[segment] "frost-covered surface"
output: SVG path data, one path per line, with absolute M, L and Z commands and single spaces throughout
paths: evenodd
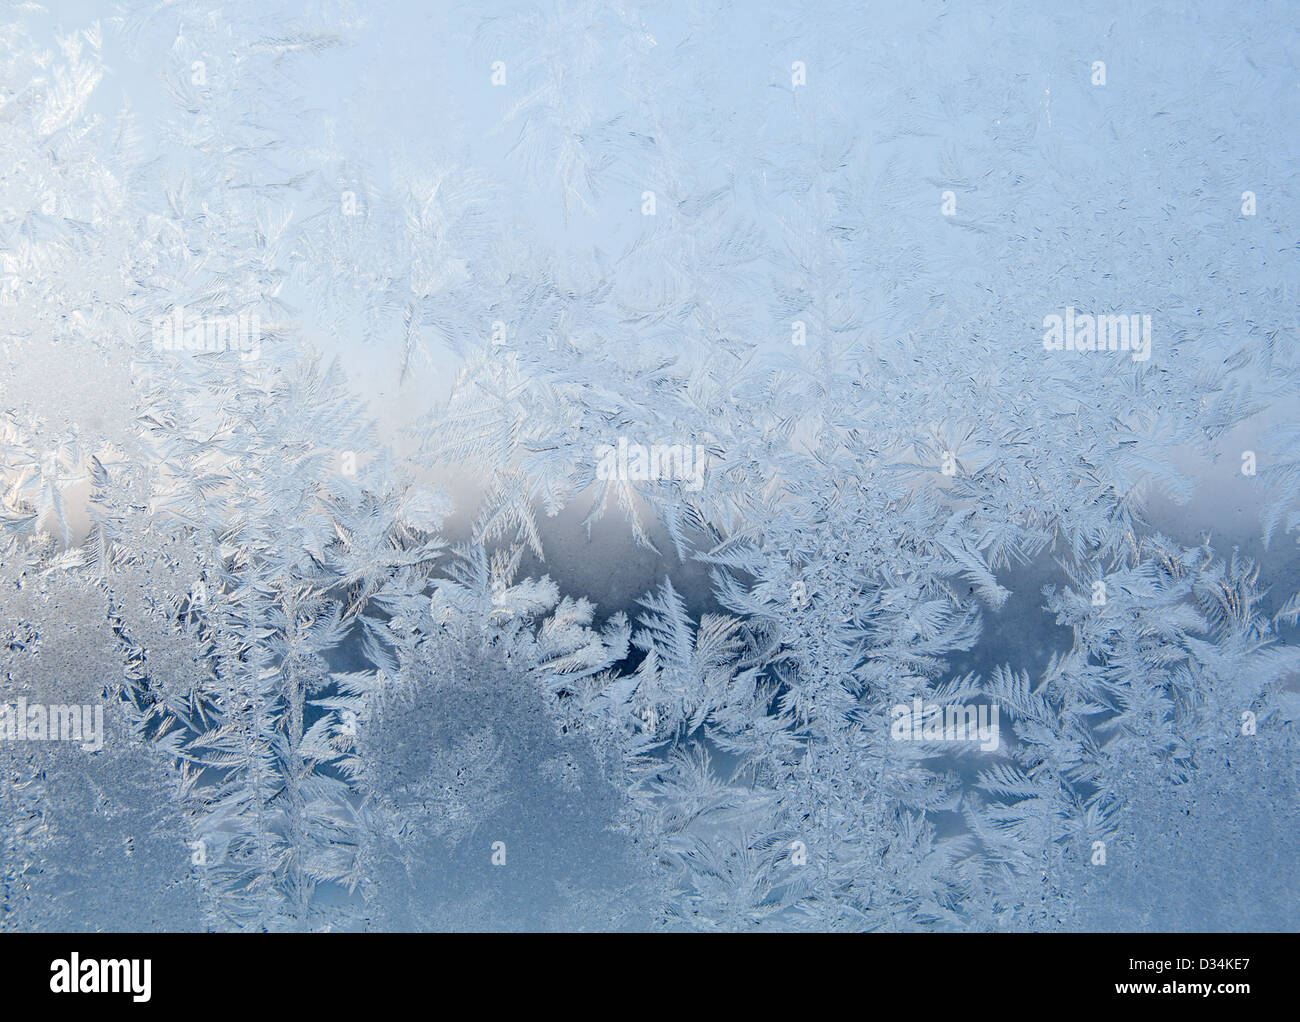
M 243 2 L 8 7 L 0 36 L 0 661 L 0 929 L 1016 929 L 1300 929 L 1300 365 L 1297 349 L 1300 32 L 1290 3 L 731 5 L 381 5 Z M 982 740 L 898 727 L 914 705 L 998 713 Z M 1052 323 L 1086 345 L 1085 316 L 1122 316 L 1131 350 L 1054 350 Z

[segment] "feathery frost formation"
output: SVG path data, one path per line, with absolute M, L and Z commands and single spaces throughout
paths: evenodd
M 829 6 L 795 16 L 679 3 L 654 13 L 602 2 L 512 5 L 491 17 L 319 0 L 288 14 L 248 2 L 130 5 L 78 27 L 29 5 L 6 12 L 0 43 L 0 709 L 0 930 L 809 929 L 813 930 L 1294 929 L 1300 926 L 1300 593 L 1300 363 L 1296 351 L 1296 24 L 1283 3 L 1047 12 L 1035 4 Z M 595 568 L 622 585 L 650 558 L 653 582 L 613 603 L 577 586 Z

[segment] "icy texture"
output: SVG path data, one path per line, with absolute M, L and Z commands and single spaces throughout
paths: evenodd
M 1297 24 L 1288 3 L 1076 6 L 1019 3 L 826 5 L 507 5 L 490 15 L 316 0 L 287 12 L 250 2 L 9 9 L 0 53 L 0 705 L 103 706 L 102 745 L 0 738 L 0 929 L 1300 929 L 1300 556 L 1300 362 L 1297 355 Z M 998 709 L 1000 743 L 899 740 L 893 708 L 915 703 Z M 1150 352 L 1047 350 L 1048 318 L 1078 315 L 1150 316 Z M 166 323 L 222 328 L 218 351 L 186 350 Z

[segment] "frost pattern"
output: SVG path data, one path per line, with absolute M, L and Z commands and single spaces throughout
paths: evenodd
M 1283 4 L 1049 13 L 1030 3 L 785 15 L 675 4 L 652 17 L 609 3 L 518 5 L 493 18 L 406 9 L 359 18 L 348 3 L 305 3 L 289 17 L 252 3 L 141 5 L 60 36 L 39 7 L 8 12 L 0 48 L 0 703 L 105 707 L 104 745 L 0 740 L 0 929 L 816 929 L 1297 929 L 1300 846 L 1300 592 L 1300 369 L 1296 352 L 1294 22 Z M 1044 351 L 1040 322 L 1064 309 L 1152 316 L 1152 357 Z M 898 740 L 895 706 L 998 707 L 1001 745 Z M 257 316 L 257 353 L 159 347 L 158 323 Z M 705 474 L 604 472 L 600 450 L 621 440 L 701 451 Z M 622 602 L 582 590 L 593 569 L 620 584 L 649 563 L 654 581 Z M 114 80 L 109 51 L 152 75 Z

